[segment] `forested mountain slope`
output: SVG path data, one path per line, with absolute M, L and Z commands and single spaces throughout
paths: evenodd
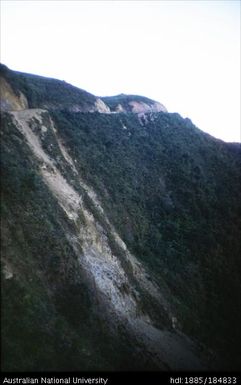
M 225 143 L 204 133 L 178 114 L 169 113 L 147 98 L 121 95 L 122 108 L 117 108 L 120 97 L 99 98 L 64 82 L 12 71 L 1 65 L 1 101 L 2 239 L 1 243 L 2 273 L 2 369 L 7 370 L 119 370 L 238 369 L 240 364 L 240 292 L 240 184 L 241 149 L 239 144 Z

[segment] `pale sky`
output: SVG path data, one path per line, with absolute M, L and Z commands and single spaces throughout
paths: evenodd
M 123 1 L 108 0 L 88 1 L 8 0 L 1 0 L 1 62 L 15 70 L 61 79 L 99 96 L 114 95 L 122 93 L 143 95 L 158 101 L 165 105 L 169 112 L 178 112 L 184 117 L 189 117 L 200 129 L 226 141 L 240 141 L 240 0 L 189 0 Z

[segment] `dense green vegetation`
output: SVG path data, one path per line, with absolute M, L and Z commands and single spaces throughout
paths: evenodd
M 24 73 L 9 70 L 6 66 L 0 64 L 0 76 L 2 76 L 9 82 L 17 96 L 20 90 L 26 97 L 30 108 L 53 108 L 62 105 L 66 108 L 79 105 L 84 109 L 93 106 L 96 100 L 95 96 L 87 92 L 62 81 L 55 79 Z
M 148 360 L 141 357 L 137 360 L 124 338 L 124 333 L 120 333 L 117 337 L 111 333 L 105 320 L 100 317 L 97 301 L 87 283 L 77 261 L 77 257 L 69 243 L 66 235 L 73 225 L 67 222 L 62 211 L 37 172 L 38 166 L 23 138 L 7 114 L 2 116 L 1 125 L 1 169 L 2 173 L 1 206 L 1 255 L 4 267 L 9 265 L 14 272 L 14 276 L 9 279 L 1 278 L 2 308 L 1 330 L 2 334 L 2 369 L 7 371 L 76 370 L 102 370 L 137 369 L 148 364 Z M 153 364 L 149 364 L 149 368 L 154 368 Z
M 163 281 L 167 283 L 172 294 L 173 307 L 177 310 L 183 331 L 207 344 L 222 356 L 224 365 L 237 365 L 238 361 L 240 334 L 240 208 L 240 146 L 223 143 L 201 132 L 187 119 L 183 119 L 177 114 L 159 113 L 143 127 L 136 116 L 129 114 L 108 115 L 72 113 L 65 111 L 56 111 L 53 116 L 64 140 L 77 162 L 81 174 L 97 191 L 110 218 L 133 253 L 144 262 L 162 289 Z
M 48 108 L 42 116 L 45 126 L 50 127 L 52 118 L 65 145 L 84 181 L 94 189 L 109 219 L 132 253 L 143 263 L 151 280 L 156 282 L 178 320 L 178 330 L 195 340 L 212 367 L 225 369 L 240 368 L 241 285 L 240 281 L 241 179 L 241 144 L 227 144 L 213 138 L 197 129 L 189 119 L 184 119 L 178 114 L 161 113 L 148 115 L 141 120 L 132 113 L 107 114 L 71 112 L 70 106 L 79 105 L 84 109 L 94 104 L 96 97 L 60 81 L 11 71 L 1 64 L 0 74 L 6 78 L 17 95 L 20 91 L 28 98 L 29 107 Z M 1 123 L 1 168 L 2 174 L 1 203 L 2 231 L 1 254 L 4 268 L 14 272 L 13 278 L 2 279 L 2 369 L 7 370 L 101 370 L 156 369 L 146 356 L 136 353 L 124 330 L 118 329 L 118 334 L 112 332 L 90 284 L 80 266 L 76 253 L 68 239 L 68 233 L 74 234 L 75 226 L 66 216 L 39 173 L 39 164 L 8 113 L 3 113 Z M 119 257 L 128 276 L 130 267 L 122 255 L 123 251 L 108 232 L 109 226 L 80 187 L 69 165 L 64 160 L 56 141 L 55 133 L 50 129 L 42 136 L 38 120 L 31 120 L 31 129 L 39 136 L 43 149 L 55 162 L 59 170 L 69 183 L 82 194 L 84 203 L 104 229 L 113 253 Z M 157 303 L 137 286 L 141 295 L 140 310 L 151 315 L 155 325 L 170 329 L 170 320 Z M 120 102 L 130 112 L 129 101 L 134 99 L 149 104 L 150 98 L 122 95 L 102 98 L 113 111 Z

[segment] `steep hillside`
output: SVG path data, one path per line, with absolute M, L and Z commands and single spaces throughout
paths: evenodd
M 58 108 L 63 107 L 72 111 L 92 112 L 93 111 L 103 112 L 108 113 L 109 109 L 102 100 L 87 92 L 71 85 L 63 81 L 30 74 L 12 71 L 5 66 L 0 64 L 1 108 L 3 110 L 15 110 L 16 106 L 11 103 L 12 99 L 19 97 L 25 98 L 25 107 L 27 102 L 28 108 Z
M 239 144 L 226 144 L 203 133 L 188 120 L 166 112 L 145 111 L 145 120 L 129 109 L 119 113 L 110 113 L 115 107 L 104 98 L 107 113 L 93 112 L 97 97 L 58 81 L 10 71 L 3 66 L 1 74 L 4 86 L 1 101 L 3 108 L 1 120 L 2 152 L 1 158 L 2 182 L 2 369 L 8 370 L 117 370 L 238 369 L 240 360 L 240 224 L 240 180 L 241 150 Z M 65 104 L 63 94 L 68 90 L 69 95 Z M 48 96 L 44 91 L 48 84 Z

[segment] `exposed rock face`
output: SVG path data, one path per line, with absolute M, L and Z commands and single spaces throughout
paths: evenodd
M 136 114 L 140 116 L 147 114 L 162 112 L 168 112 L 165 106 L 158 102 L 144 97 L 133 95 L 129 95 L 121 94 L 116 96 L 110 97 L 103 97 L 102 100 L 109 106 L 111 111 L 115 113 L 119 112 L 123 112 L 127 113 L 130 112 Z
M 72 112 L 93 112 L 106 113 L 110 113 L 110 110 L 108 106 L 99 98 L 97 98 L 93 105 L 87 105 L 78 104 L 70 106 L 69 109 Z M 43 106 L 46 107 L 48 106 Z
M 171 323 L 173 318 L 167 302 L 154 284 L 147 279 L 145 270 L 142 266 L 130 252 L 109 221 L 94 191 L 84 183 L 75 167 L 74 162 L 58 136 L 58 131 L 46 110 L 36 109 L 30 109 L 22 111 L 10 112 L 18 129 L 24 137 L 33 155 L 39 161 L 39 172 L 49 189 L 56 198 L 66 217 L 75 224 L 75 231 L 68 234 L 69 241 L 77 255 L 80 266 L 86 273 L 86 275 L 94 284 L 103 307 L 109 316 L 109 323 L 119 323 L 125 327 L 126 333 L 137 339 L 144 349 L 151 352 L 151 357 L 160 369 L 165 369 L 169 367 L 173 369 L 203 369 L 202 365 L 197 357 L 191 341 L 186 337 L 178 336 L 172 332 L 162 331 L 155 327 L 148 313 L 139 312 L 142 300 L 140 294 L 136 289 L 132 282 L 137 281 L 143 290 L 156 300 L 166 313 Z M 52 145 L 58 147 L 62 156 L 62 164 L 66 163 L 70 166 L 74 178 L 78 181 L 79 185 L 88 196 L 93 205 L 110 230 L 108 235 L 101 224 L 85 206 L 81 194 L 72 187 L 61 173 L 56 162 L 43 149 L 44 138 L 47 134 L 52 137 Z M 126 263 L 131 266 L 132 273 L 127 273 L 123 267 L 120 259 L 113 252 L 109 242 L 110 235 L 121 250 Z M 38 127 L 41 134 L 41 139 L 35 132 Z M 85 219 L 82 225 L 79 219 L 80 216 Z M 13 276 L 9 274 L 5 276 L 7 280 Z M 48 119 L 48 127 L 45 126 Z M 34 132 L 31 126 L 35 128 Z
M 167 112 L 167 110 L 163 105 L 158 102 L 154 102 L 154 103 L 149 105 L 149 104 L 142 102 L 134 101 L 129 102 L 129 104 L 131 107 L 133 113 L 140 114 L 144 114 L 154 112 Z
M 49 370 L 196 370 L 238 367 L 238 339 L 240 327 L 240 285 L 238 273 L 240 261 L 238 236 L 241 222 L 238 217 L 240 189 L 240 146 L 227 145 L 205 135 L 188 121 L 175 114 L 171 114 L 159 103 L 144 97 L 128 95 L 100 98 L 62 82 L 13 72 L 5 69 L 1 80 L 2 88 L 1 103 L 2 117 L 1 126 L 3 178 L 2 231 L 3 331 L 4 369 L 11 370 Z M 222 285 L 227 282 L 228 291 Z
M 16 111 L 26 109 L 28 108 L 28 103 L 26 98 L 20 90 L 17 96 L 16 94 L 15 94 L 12 88 L 8 82 L 2 77 L 0 77 L 0 109 L 3 111 L 12 111 L 10 110 Z
M 95 105 L 96 107 L 96 111 L 102 113 L 110 113 L 110 108 L 100 99 L 102 98 L 97 98 Z

